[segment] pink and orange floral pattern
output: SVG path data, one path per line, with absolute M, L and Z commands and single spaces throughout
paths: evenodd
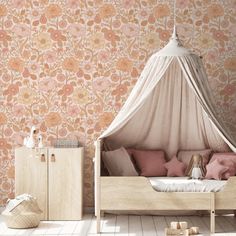
M 84 180 L 85 198 L 85 206 L 93 206 L 93 171 L 94 141 L 109 125 L 127 98 L 150 55 L 165 45 L 172 32 L 173 24 L 173 0 L 151 0 L 85 0 L 11 0 L 1 1 L 0 8 L 0 154 L 0 205 L 4 204 L 8 197 L 14 197 L 14 148 L 22 144 L 24 138 L 33 124 L 39 129 L 48 145 L 56 138 L 68 138 L 77 139 L 86 147 L 85 158 L 85 176 Z M 236 29 L 235 0 L 222 1 L 198 0 L 176 0 L 176 22 L 179 34 L 184 44 L 202 56 L 207 70 L 211 87 L 221 115 L 236 137 L 235 117 L 236 113 L 236 47 L 235 43 Z

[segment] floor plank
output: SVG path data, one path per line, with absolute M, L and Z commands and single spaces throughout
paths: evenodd
M 83 235 L 87 235 L 88 233 L 89 228 L 92 221 L 92 219 L 93 215 L 91 214 L 87 214 L 85 215 L 84 215 L 82 220 L 77 222 L 77 224 L 73 232 L 73 234 Z
M 115 235 L 126 236 L 128 235 L 128 215 L 117 215 L 116 225 L 115 230 Z
M 210 223 L 209 216 L 203 216 L 200 218 L 203 224 L 204 224 L 208 231 L 210 231 Z
M 17 235 L 21 235 L 26 236 L 32 235 L 32 234 L 35 229 L 33 228 L 31 229 L 20 229 Z
M 198 227 L 199 227 L 199 229 L 200 235 L 209 236 L 210 234 L 209 230 L 206 225 L 207 224 L 204 224 L 202 220 L 202 216 L 193 216 L 191 217 L 192 225 Z
M 0 220 L 0 236 L 19 235 L 25 236 L 29 235 L 60 236 L 96 236 L 100 235 L 111 236 L 164 236 L 164 230 L 171 221 L 187 221 L 190 227 L 193 226 L 197 226 L 200 228 L 200 232 L 199 236 L 209 236 L 210 234 L 209 228 L 210 222 L 209 216 L 163 216 L 153 216 L 119 215 L 105 214 L 101 221 L 101 234 L 96 234 L 96 217 L 91 214 L 84 215 L 83 220 L 79 221 L 42 221 L 38 228 L 30 229 L 11 229 L 7 228 L 1 217 Z M 236 236 L 236 218 L 230 215 L 226 216 L 216 216 L 216 231 L 215 236 Z
M 169 227 L 170 227 L 171 222 L 175 221 L 173 222 L 175 222 L 179 221 L 177 217 L 178 216 L 165 216 L 165 220 L 168 228 Z
M 157 235 L 159 236 L 163 236 L 165 235 L 164 231 L 166 227 L 168 227 L 168 225 L 167 225 L 166 220 L 164 216 L 153 216 L 154 223 L 156 230 Z
M 232 216 L 227 216 L 225 219 L 232 225 L 235 230 L 236 230 L 236 216 L 235 218 L 232 214 Z
M 59 234 L 63 227 L 64 227 L 65 221 L 51 221 L 46 223 L 48 223 L 47 227 L 48 225 L 47 229 L 44 233 L 44 235 L 48 235 L 57 234 L 55 235 Z
M 153 218 L 152 216 L 141 216 L 141 221 L 143 236 L 152 236 L 157 235 L 156 232 L 156 230 Z
M 223 232 L 227 233 L 231 232 L 229 233 L 236 233 L 236 227 L 232 227 L 234 226 L 228 221 L 227 220 L 228 216 L 217 216 L 216 219 L 217 223 L 221 228 L 223 231 Z
M 77 221 L 66 221 L 64 225 L 59 234 L 63 234 L 63 235 L 67 234 L 71 235 L 69 234 L 73 234 L 74 231 L 76 226 L 77 226 Z
M 49 226 L 48 225 L 53 222 L 43 221 L 41 221 L 38 227 L 34 229 L 31 235 L 44 235 L 46 232 Z
M 114 236 L 115 234 L 116 226 L 116 222 L 117 218 L 116 215 L 112 214 L 105 214 L 105 216 L 104 216 L 101 230 L 102 234 L 105 234 L 107 236 Z
M 141 216 L 131 215 L 129 215 L 129 236 L 141 236 L 143 235 L 142 230 L 141 220 Z

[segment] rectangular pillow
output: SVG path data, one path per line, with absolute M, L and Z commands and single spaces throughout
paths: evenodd
M 127 149 L 128 153 L 131 154 L 137 166 L 140 171 L 140 175 L 143 176 L 150 177 L 157 176 L 155 177 L 162 176 L 166 176 L 167 172 L 166 168 L 164 166 L 165 162 L 166 163 L 164 151 L 160 150 L 145 150 L 131 149 Z
M 111 176 L 138 176 L 138 174 L 133 164 L 129 155 L 124 147 L 120 147 L 122 148 L 116 150 L 104 152 L 102 152 L 102 159 L 108 171 Z
M 226 160 L 230 160 L 233 161 L 236 165 L 236 153 L 230 152 L 226 152 L 228 153 L 215 153 L 213 154 L 211 159 L 210 162 L 214 161 L 216 158 L 218 161 L 222 161 L 228 159 Z

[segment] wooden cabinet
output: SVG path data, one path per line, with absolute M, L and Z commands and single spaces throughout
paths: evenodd
M 82 192 L 83 180 L 83 148 L 53 148 L 31 149 L 23 147 L 15 149 L 15 189 L 16 195 L 27 193 L 37 198 L 39 206 L 43 212 L 42 216 L 42 220 L 80 220 L 82 217 L 82 200 L 83 196 Z

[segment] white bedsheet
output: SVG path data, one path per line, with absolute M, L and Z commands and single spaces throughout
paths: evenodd
M 216 192 L 221 191 L 227 182 L 226 180 L 198 180 L 188 179 L 188 177 L 150 177 L 148 178 L 152 186 L 156 191 L 163 192 Z

